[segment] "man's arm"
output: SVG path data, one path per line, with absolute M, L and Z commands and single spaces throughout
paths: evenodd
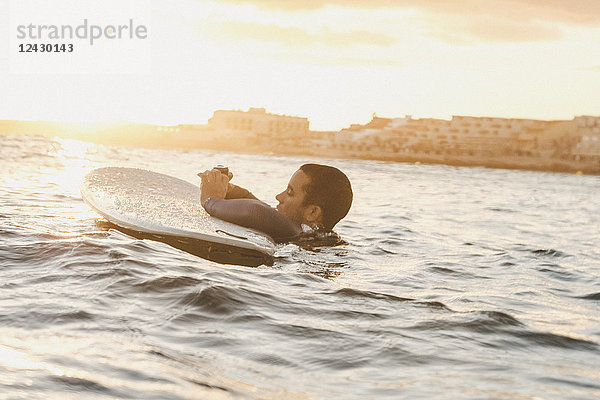
M 230 187 L 229 182 L 230 176 L 226 176 L 215 170 L 211 170 L 200 174 L 201 180 L 201 204 L 210 215 L 223 220 L 266 233 L 279 243 L 295 239 L 302 231 L 300 226 L 265 203 L 258 200 L 247 190 L 240 188 L 232 190 L 233 195 L 244 196 L 248 198 L 234 198 L 226 199 Z
M 251 192 L 246 189 L 243 188 L 233 184 L 229 183 L 228 190 L 227 189 L 226 199 L 251 199 L 258 200 Z
M 243 198 L 259 200 L 251 192 L 230 182 L 234 175 L 230 171 L 226 175 L 217 170 L 213 169 L 214 170 L 207 170 L 197 175 L 203 180 L 201 186 L 203 193 L 210 192 L 209 196 L 205 196 L 205 199 L 209 197 L 215 197 L 229 199 L 239 199 Z M 223 188 L 226 192 L 222 192 Z
M 301 227 L 293 222 L 289 219 L 267 204 L 255 199 L 232 199 L 228 200 L 216 198 L 209 198 L 202 205 L 210 215 L 223 220 L 260 231 L 265 233 L 272 237 L 275 242 L 280 243 L 295 240 L 302 231 Z

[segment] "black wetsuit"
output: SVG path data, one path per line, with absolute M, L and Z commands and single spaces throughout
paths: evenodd
M 280 213 L 274 208 L 259 200 L 251 193 L 247 190 L 234 185 L 233 188 L 227 195 L 226 199 L 209 198 L 205 202 L 203 206 L 210 215 L 223 220 L 260 231 L 265 233 L 272 237 L 275 242 L 280 243 L 292 241 L 296 240 L 303 231 L 302 226 L 294 222 Z

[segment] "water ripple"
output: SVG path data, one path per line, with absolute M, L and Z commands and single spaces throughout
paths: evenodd
M 5 398 L 72 398 L 215 399 L 430 398 L 598 398 L 598 384 L 600 345 L 598 221 L 600 177 L 350 160 L 323 159 L 347 172 L 355 190 L 355 202 L 348 216 L 335 227 L 342 240 L 332 246 L 315 243 L 278 245 L 274 265 L 255 268 L 217 264 L 162 243 L 133 237 L 107 224 L 82 202 L 78 192 L 79 177 L 95 166 L 117 165 L 151 169 L 197 183 L 197 171 L 225 162 L 236 175 L 235 181 L 271 203 L 304 157 L 247 155 L 201 150 L 136 149 L 30 136 L 0 136 L 0 159 L 4 170 L 0 178 L 0 391 Z

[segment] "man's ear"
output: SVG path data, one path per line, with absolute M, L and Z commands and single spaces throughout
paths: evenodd
M 304 222 L 309 224 L 322 223 L 322 210 L 320 206 L 314 205 L 310 205 L 305 208 L 303 218 Z

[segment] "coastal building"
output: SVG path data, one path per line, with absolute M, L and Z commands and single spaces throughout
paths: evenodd
M 588 116 L 579 116 L 574 119 L 577 131 L 578 142 L 575 145 L 572 152 L 577 160 L 590 159 L 596 159 L 600 160 L 600 117 Z
M 264 108 L 251 108 L 247 111 L 235 110 L 218 110 L 214 112 L 213 116 L 208 122 L 208 126 L 215 131 L 226 134 L 240 136 L 250 136 L 303 137 L 309 132 L 309 122 L 308 118 L 267 113 Z
M 453 116 L 450 120 L 426 118 L 422 119 L 413 119 L 410 115 L 400 118 L 383 118 L 373 115 L 373 119 L 365 125 L 354 124 L 338 132 L 333 142 L 335 147 L 360 151 L 368 151 L 379 150 L 390 153 L 414 153 L 455 155 L 552 157 L 562 159 L 569 159 L 575 157 L 600 157 L 600 117 L 581 116 L 568 121 L 548 121 L 525 119 L 461 116 Z

